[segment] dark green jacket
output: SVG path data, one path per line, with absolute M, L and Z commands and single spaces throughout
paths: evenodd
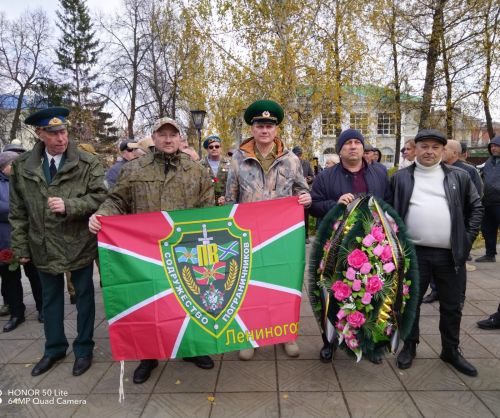
M 104 169 L 96 157 L 78 149 L 75 143 L 70 140 L 64 162 L 49 185 L 43 171 L 43 159 L 45 155 L 45 145 L 41 141 L 36 144 L 31 152 L 27 152 L 16 159 L 13 164 L 11 173 L 10 208 L 9 220 L 12 227 L 12 247 L 16 257 L 29 257 L 40 271 L 56 274 L 81 268 L 91 263 L 97 255 L 97 247 L 96 236 L 88 231 L 88 219 L 105 199 L 107 193 L 104 183 Z M 48 197 L 59 197 L 64 199 L 66 215 L 53 214 L 48 207 Z
M 101 215 L 128 214 L 207 207 L 214 205 L 214 193 L 212 183 L 205 170 L 200 164 L 193 162 L 189 156 L 181 152 L 171 156 L 158 152 L 149 154 L 129 162 L 122 167 L 118 180 L 105 202 L 101 205 L 97 213 Z

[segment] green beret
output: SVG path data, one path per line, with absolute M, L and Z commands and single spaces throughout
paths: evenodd
M 211 135 L 204 140 L 203 145 L 204 149 L 208 149 L 208 147 L 211 143 L 216 142 L 220 143 L 222 142 L 221 138 L 216 135 Z
M 258 100 L 251 104 L 245 111 L 244 118 L 247 124 L 251 125 L 256 122 L 260 122 L 273 123 L 279 125 L 282 121 L 284 117 L 284 111 L 282 107 L 277 103 L 271 100 Z
M 38 128 L 42 128 L 48 131 L 56 131 L 60 130 L 65 129 L 68 124 L 68 122 L 66 118 L 70 112 L 68 108 L 62 107 L 48 107 L 50 108 L 43 109 L 31 114 L 25 120 L 26 124 L 34 126 Z

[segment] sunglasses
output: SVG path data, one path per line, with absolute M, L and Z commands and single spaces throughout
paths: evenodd
M 220 147 L 220 145 L 211 145 L 207 147 L 210 149 L 219 149 Z

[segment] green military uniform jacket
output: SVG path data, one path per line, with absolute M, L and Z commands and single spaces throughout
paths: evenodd
M 179 152 L 172 156 L 156 152 L 131 161 L 123 166 L 116 184 L 106 200 L 96 213 L 101 215 L 126 214 L 174 210 L 214 206 L 214 193 L 211 180 L 206 174 L 205 170 L 200 164 L 193 162 L 187 154 Z
M 104 183 L 104 170 L 97 157 L 78 149 L 74 142 L 70 140 L 62 164 L 53 180 L 49 183 L 43 169 L 43 162 L 45 158 L 45 144 L 40 141 L 34 146 L 33 150 L 18 157 L 12 165 L 9 220 L 12 227 L 12 249 L 17 257 L 29 257 L 40 271 L 52 274 L 57 274 L 82 268 L 93 262 L 97 254 L 97 243 L 95 235 L 90 233 L 88 227 L 88 219 L 105 199 L 107 193 Z M 48 206 L 48 197 L 59 197 L 64 200 L 66 213 L 62 215 L 52 213 Z
M 231 160 L 226 158 L 221 158 L 216 175 L 215 176 L 213 172 L 208 161 L 208 157 L 204 157 L 200 162 L 201 165 L 206 168 L 208 172 L 213 183 L 215 196 L 215 202 L 217 203 L 218 198 L 225 195 L 227 180 L 228 175 L 231 164 Z

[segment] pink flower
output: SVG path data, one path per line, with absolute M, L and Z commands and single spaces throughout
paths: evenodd
M 382 227 L 381 227 L 376 226 L 372 227 L 370 234 L 374 237 L 376 241 L 380 242 L 384 240 L 385 239 L 385 235 Z
M 359 328 L 364 324 L 366 320 L 364 314 L 358 311 L 355 311 L 347 316 L 347 321 L 351 327 L 355 328 Z
M 341 321 L 337 321 L 335 325 L 335 326 L 338 330 L 342 332 L 343 331 L 345 326 L 345 322 Z
M 358 269 L 365 263 L 369 261 L 367 255 L 362 251 L 358 249 L 355 249 L 349 254 L 347 258 L 348 264 L 356 269 Z
M 365 236 L 362 242 L 362 243 L 365 247 L 369 247 L 375 242 L 375 238 L 370 234 L 369 234 Z
M 362 283 L 361 280 L 357 279 L 354 279 L 352 285 L 352 290 L 356 292 L 360 290 L 361 288 Z
M 383 265 L 383 269 L 386 273 L 390 273 L 395 270 L 395 265 L 391 262 L 390 262 Z
M 391 335 L 393 330 L 391 325 L 389 325 L 386 329 L 386 335 L 390 336 Z
M 323 249 L 324 249 L 325 252 L 328 252 L 330 250 L 331 246 L 331 241 L 329 240 L 327 241 L 326 242 Z
M 381 290 L 383 286 L 383 283 L 381 279 L 377 276 L 372 276 L 368 278 L 366 285 L 366 291 L 373 295 L 374 294 Z
M 380 256 L 381 260 L 384 262 L 388 262 L 392 260 L 392 251 L 390 246 L 389 245 L 385 245 L 382 253 Z
M 333 224 L 333 229 L 335 232 L 338 228 L 341 222 L 338 220 Z
M 355 278 L 356 272 L 352 267 L 348 267 L 347 272 L 346 270 L 346 275 L 347 279 L 352 280 L 356 279 Z
M 365 293 L 362 298 L 361 301 L 364 305 L 366 305 L 370 304 L 372 299 L 372 295 L 368 292 L 365 292 Z
M 361 274 L 366 274 L 370 272 L 372 268 L 372 265 L 369 263 L 365 263 L 361 266 L 360 271 Z
M 339 320 L 341 320 L 346 317 L 346 312 L 342 309 L 340 309 L 337 314 L 338 315 L 336 315 Z
M 380 257 L 383 252 L 384 248 L 385 247 L 379 244 L 373 250 L 373 254 L 378 257 Z
M 403 285 L 403 295 L 405 296 L 409 294 L 409 290 L 410 290 L 408 285 L 404 284 Z
M 353 337 L 345 340 L 347 346 L 351 349 L 355 349 L 359 347 L 359 343 L 357 339 L 354 337 Z
M 341 281 L 337 281 L 333 284 L 332 289 L 334 293 L 334 297 L 339 301 L 341 301 L 349 297 L 352 293 L 351 289 L 348 285 Z
M 322 259 L 320 262 L 319 269 L 320 271 L 324 271 L 325 265 L 325 261 Z
M 398 233 L 399 232 L 399 228 L 396 222 L 390 222 L 391 229 L 392 229 L 394 233 Z

